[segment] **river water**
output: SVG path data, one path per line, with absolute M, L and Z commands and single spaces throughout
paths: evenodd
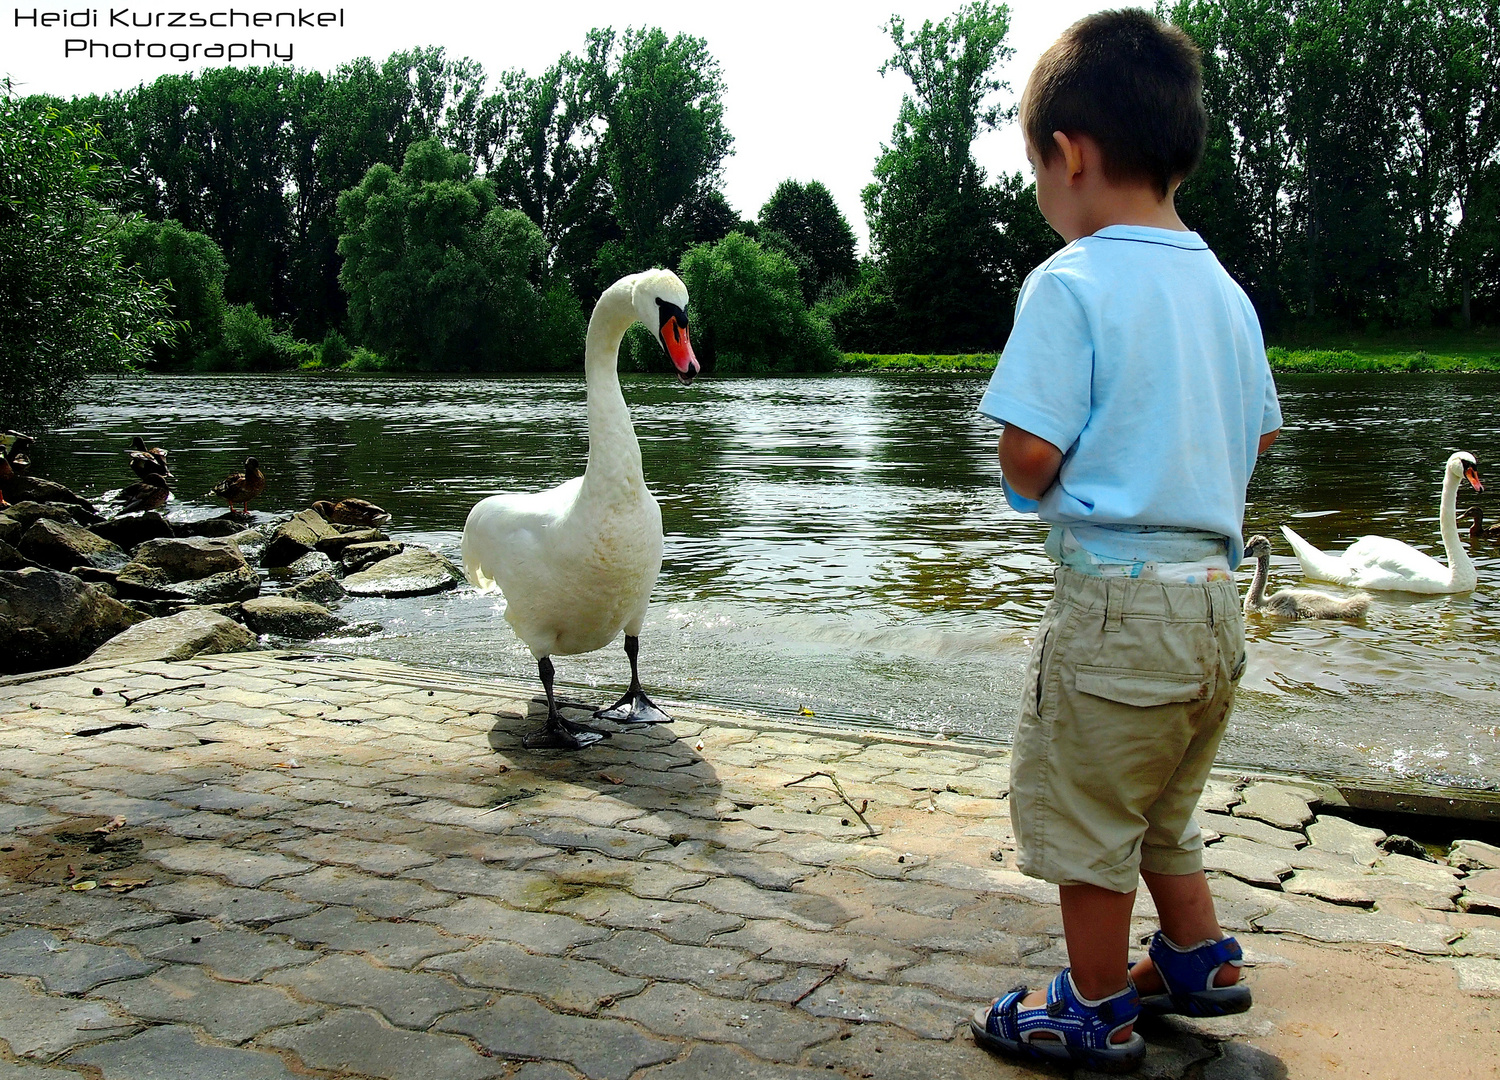
M 666 698 L 687 697 L 932 732 L 1009 737 L 1031 634 L 1052 587 L 1038 522 L 1010 511 L 1000 496 L 994 425 L 975 414 L 983 379 L 915 376 L 700 381 L 686 388 L 665 377 L 624 376 L 649 482 L 663 507 L 667 555 L 642 640 L 642 681 Z M 172 516 L 218 513 L 201 494 L 255 453 L 270 479 L 256 517 L 300 509 L 316 498 L 362 495 L 392 511 L 394 537 L 437 547 L 456 559 L 464 518 L 475 501 L 496 491 L 545 489 L 581 472 L 587 449 L 582 379 L 187 376 L 101 381 L 70 427 L 49 436 L 38 471 L 93 495 L 131 480 L 122 451 L 134 433 L 170 449 L 178 483 Z M 1250 621 L 1250 662 L 1221 761 L 1327 774 L 1413 778 L 1466 787 L 1500 788 L 1500 544 L 1472 545 L 1480 583 L 1473 594 L 1433 598 L 1380 593 L 1364 625 Z M 1442 463 L 1454 448 L 1476 453 L 1482 477 L 1500 439 L 1499 382 L 1482 376 L 1291 376 L 1280 380 L 1286 428 L 1252 482 L 1246 532 L 1273 538 L 1272 589 L 1296 582 L 1299 570 L 1276 527 L 1286 521 L 1317 545 L 1335 550 L 1366 531 L 1400 538 L 1442 556 L 1436 521 Z M 483 673 L 534 676 L 533 660 L 502 619 L 503 601 L 466 588 L 429 598 L 350 601 L 340 613 L 386 626 L 376 638 L 319 642 L 329 649 Z M 629 675 L 617 646 L 583 657 L 557 658 L 558 680 L 588 700 L 614 699 Z

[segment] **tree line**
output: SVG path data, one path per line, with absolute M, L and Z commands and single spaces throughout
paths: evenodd
M 650 28 L 598 29 L 539 75 L 507 70 L 492 81 L 477 63 L 425 48 L 351 62 L 327 74 L 276 66 L 169 75 L 118 94 L 61 99 L 3 97 L 0 120 L 24 141 L 46 131 L 59 156 L 94 162 L 73 193 L 100 206 L 92 252 L 111 242 L 134 293 L 132 348 L 161 367 L 381 366 L 444 370 L 576 369 L 586 309 L 612 279 L 652 264 L 679 267 L 694 294 L 701 353 L 723 373 L 822 370 L 838 352 L 978 352 L 1003 346 L 1020 281 L 1058 245 L 1021 173 L 989 178 L 974 160 L 974 141 L 1014 119 L 1007 7 L 975 0 L 939 22 L 887 21 L 892 51 L 881 71 L 909 87 L 862 198 L 871 251 L 857 259 L 853 231 L 822 183 L 785 181 L 752 219 L 727 204 L 720 183 L 734 141 L 724 122 L 722 71 L 703 40 Z M 1210 133 L 1204 165 L 1179 191 L 1179 207 L 1248 290 L 1272 333 L 1300 326 L 1415 327 L 1492 320 L 1500 297 L 1500 21 L 1494 0 L 1183 0 L 1159 9 L 1203 44 Z M 43 236 L 46 213 L 0 209 L 0 260 Z M 0 180 L 16 190 L 46 182 L 22 154 Z M 19 329 L 0 341 L 0 372 L 37 344 Z M 11 393 L 0 386 L 0 413 L 12 416 Z M 632 338 L 626 363 L 650 357 Z M 4 230 L 32 230 L 23 244 Z

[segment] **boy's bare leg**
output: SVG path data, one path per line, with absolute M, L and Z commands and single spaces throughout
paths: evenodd
M 1099 1000 L 1125 989 L 1127 980 L 1130 917 L 1136 892 L 1121 893 L 1086 884 L 1060 886 L 1060 897 L 1065 939 L 1072 974 L 1078 993 L 1089 1000 Z M 1030 993 L 1021 1004 L 1022 1008 L 1037 1008 L 1046 1005 L 1046 991 L 1042 990 Z M 1129 1038 L 1132 1028 L 1126 1027 L 1113 1040 L 1119 1043 Z
M 1203 871 L 1185 875 L 1165 875 L 1142 870 L 1141 874 L 1157 906 L 1162 931 L 1167 938 L 1181 946 L 1192 946 L 1204 941 L 1217 941 L 1224 936 L 1217 919 L 1212 897 Z M 1161 993 L 1165 988 L 1148 956 L 1139 961 L 1131 970 L 1131 976 L 1142 994 Z M 1215 986 L 1229 986 L 1239 981 L 1240 969 L 1225 963 L 1216 974 Z

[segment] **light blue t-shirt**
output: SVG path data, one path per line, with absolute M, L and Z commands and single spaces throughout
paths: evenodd
M 1020 291 L 1013 329 L 978 411 L 1044 439 L 1064 451 L 1059 479 L 1038 502 L 1004 488 L 1010 506 L 1068 528 L 1082 547 L 1108 560 L 1179 561 L 1172 537 L 1153 537 L 1149 530 L 1196 530 L 1222 539 L 1231 568 L 1242 560 L 1245 492 L 1255 464 L 1260 435 L 1280 429 L 1281 413 L 1257 317 L 1249 300 L 1196 233 L 1118 224 L 1070 243 L 1031 272 Z

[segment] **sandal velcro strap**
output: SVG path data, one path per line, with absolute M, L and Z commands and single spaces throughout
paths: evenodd
M 1120 1029 L 1133 1023 L 1139 1015 L 1139 1000 L 1133 985 L 1099 1002 L 1089 1005 L 1078 996 L 1068 970 L 1064 970 L 1049 984 L 1045 1007 L 1021 1008 L 1021 1003 L 1030 990 L 1018 987 L 976 1014 L 970 1025 L 978 1041 L 986 1047 L 1006 1053 L 1057 1062 L 1071 1062 L 1106 1071 L 1120 1071 L 1138 1064 L 1145 1052 L 1144 1040 L 1135 1032 L 1118 1042 L 1112 1041 Z
M 1178 948 L 1159 931 L 1153 937 L 1149 947 L 1149 955 L 1169 994 L 1178 995 L 1215 989 L 1214 981 L 1219 969 L 1225 964 L 1240 968 L 1243 964 L 1242 948 L 1234 937 L 1229 936 L 1215 942 L 1208 942 L 1187 950 Z

